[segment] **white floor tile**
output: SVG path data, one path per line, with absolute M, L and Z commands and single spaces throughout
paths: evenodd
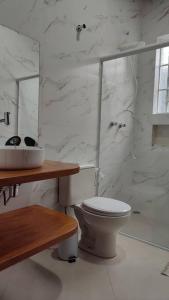
M 132 236 L 138 237 L 140 239 L 145 240 L 163 247 L 168 248 L 169 248 L 169 228 L 168 223 L 167 223 L 163 221 L 158 221 L 157 218 L 153 218 L 150 216 L 145 216 L 144 213 L 142 214 L 133 214 L 128 222 L 125 226 L 122 231 Z
M 123 236 L 119 236 L 118 243 L 118 255 L 115 259 L 107 260 L 98 258 L 84 252 L 80 252 L 80 256 L 76 263 L 70 264 L 66 262 L 59 261 L 53 254 L 53 250 L 47 250 L 37 255 L 32 258 L 5 270 L 0 273 L 0 300 L 14 300 L 18 299 L 29 300 L 112 300 L 169 300 L 169 278 L 160 274 L 165 265 L 169 260 L 169 252 L 161 250 L 152 246 Z

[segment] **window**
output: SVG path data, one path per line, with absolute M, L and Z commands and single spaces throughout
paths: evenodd
M 157 49 L 156 52 L 156 60 L 155 73 L 154 92 L 154 96 L 153 113 L 156 114 L 163 114 L 169 113 L 169 47 L 163 47 L 165 48 Z

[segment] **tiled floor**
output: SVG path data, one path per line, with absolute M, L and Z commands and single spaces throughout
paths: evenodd
M 76 263 L 72 264 L 65 262 L 59 261 L 53 257 L 51 250 L 45 251 L 33 257 L 33 259 L 25 261 L 0 273 L 0 300 L 51 300 L 136 300 L 169 300 L 169 278 L 160 274 L 162 270 L 169 260 L 169 252 L 164 251 L 143 243 L 123 236 L 119 236 L 118 257 L 112 260 L 105 260 L 99 259 L 83 252 L 80 253 L 80 257 Z
M 154 244 L 160 245 L 160 246 L 165 248 L 169 248 L 169 226 L 167 221 L 167 223 L 163 222 L 163 220 L 158 221 L 158 219 L 150 216 L 146 216 L 143 212 L 142 214 L 132 214 L 131 218 L 130 219 L 123 229 L 123 232 L 131 236 L 133 236 L 139 238 L 139 239 L 148 241 Z

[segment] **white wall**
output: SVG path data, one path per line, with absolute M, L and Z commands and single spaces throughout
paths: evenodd
M 169 5 L 168 0 L 158 1 L 160 0 L 153 0 L 149 1 L 145 0 L 142 0 L 142 26 L 141 24 L 142 30 L 142 38 L 146 43 L 155 42 L 156 42 L 156 38 L 161 35 L 168 34 L 169 32 L 168 26 L 169 24 Z
M 97 104 L 98 82 L 98 66 L 95 62 L 95 57 L 103 55 L 110 54 L 118 48 L 122 43 L 138 40 L 140 39 L 140 29 L 139 8 L 137 2 L 130 0 L 59 0 L 31 0 L 27 1 L 19 0 L 6 0 L 1 2 L 0 7 L 0 23 L 11 27 L 40 41 L 41 49 L 41 57 L 40 68 L 41 80 L 40 115 L 40 141 L 45 144 L 47 152 L 47 158 L 57 160 L 59 159 L 86 163 L 91 162 L 95 163 L 96 156 Z M 52 205 L 55 201 L 55 193 L 56 185 L 54 180 L 49 182 L 34 184 L 35 191 L 34 196 L 36 202 L 40 198 L 46 198 L 46 205 Z M 75 30 L 76 24 L 86 23 L 88 29 L 82 32 L 80 43 L 76 41 L 76 34 Z M 31 200 L 27 192 L 22 191 L 26 202 Z M 14 200 L 13 203 L 19 203 L 23 206 L 23 202 Z
M 41 51 L 40 71 L 41 75 L 40 118 L 40 141 L 46 145 L 48 159 L 59 159 L 86 163 L 88 162 L 95 163 L 96 153 L 97 107 L 98 79 L 98 67 L 95 63 L 95 57 L 115 52 L 121 44 L 142 39 L 148 42 L 156 41 L 156 37 L 163 34 L 168 34 L 169 16 L 168 0 L 157 1 L 107 0 L 43 0 L 5 0 L 0 2 L 0 23 L 15 29 L 40 41 Z M 25 185 L 21 186 L 21 194 L 19 198 L 10 202 L 8 208 L 19 207 L 31 202 L 39 202 L 49 206 L 54 206 L 56 202 L 56 191 L 57 187 L 55 179 L 48 181 Z M 118 182 L 119 186 L 118 193 L 126 179 L 126 174 L 123 178 L 124 171 L 127 172 L 128 165 L 124 159 L 129 154 L 130 148 L 128 144 L 132 126 L 131 117 L 126 114 L 124 119 L 130 126 L 126 128 L 127 138 L 123 140 L 120 156 L 118 156 L 118 148 L 116 153 L 120 163 L 114 169 L 113 177 L 114 183 Z M 145 163 L 144 156 L 140 161 L 139 166 L 135 166 L 135 183 L 139 184 L 140 180 L 144 181 L 145 171 L 144 166 L 151 170 L 151 163 L 152 155 L 146 157 L 149 164 Z M 76 24 L 86 23 L 87 29 L 82 33 L 80 42 L 76 42 Z M 156 167 L 164 166 L 166 154 L 164 154 L 162 165 L 159 159 L 160 154 L 156 153 L 155 159 L 159 161 Z M 162 185 L 167 185 L 165 173 L 160 173 L 159 179 Z M 109 87 L 112 81 L 108 77 L 111 71 L 111 67 L 107 67 L 105 74 Z M 139 199 L 144 198 L 144 192 L 152 195 L 152 190 L 143 189 Z M 156 199 L 163 194 L 163 189 L 155 190 Z M 153 177 L 149 175 L 148 186 L 156 183 Z M 137 189 L 132 195 L 133 199 L 139 194 Z M 119 142 L 122 134 L 118 134 L 116 142 Z M 139 6 L 142 2 L 142 14 L 140 14 Z M 164 194 L 163 203 L 167 202 Z M 122 106 L 117 113 L 123 111 Z M 143 121 L 140 113 L 140 121 Z M 109 93 L 108 98 L 112 98 Z M 115 111 L 115 115 L 109 117 L 117 116 Z
M 139 89 L 136 107 L 135 146 L 135 151 L 136 159 L 134 165 L 133 183 L 139 185 L 140 195 L 137 187 L 137 204 L 142 203 L 142 208 L 145 209 L 144 205 L 149 201 L 149 207 L 146 207 L 146 215 L 151 214 L 151 217 L 169 226 L 168 217 L 165 213 L 169 208 L 168 192 L 169 172 L 169 151 L 168 147 L 152 147 L 152 122 L 153 100 L 154 84 L 155 62 L 155 50 L 147 53 L 140 55 L 139 66 Z M 148 2 L 144 1 L 142 25 L 142 39 L 148 43 L 156 42 L 158 36 L 169 33 L 169 6 L 168 1 L 154 1 Z M 144 197 L 141 190 L 145 189 Z
M 103 78 L 103 93 L 102 102 L 101 125 L 101 136 L 100 159 L 100 181 L 99 194 L 105 196 L 123 199 L 122 195 L 122 191 L 124 187 L 131 185 L 133 172 L 132 171 L 133 134 L 134 133 L 135 113 L 135 108 L 137 92 L 136 73 L 137 75 L 137 57 L 132 58 L 122 58 L 110 61 L 104 63 Z M 119 124 L 125 124 L 125 127 L 119 128 Z M 117 125 L 111 126 L 111 122 L 117 123 Z

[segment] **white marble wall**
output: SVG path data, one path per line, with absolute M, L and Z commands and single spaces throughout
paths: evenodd
M 133 158 L 131 162 L 133 172 L 131 185 L 124 188 L 123 194 L 128 199 L 134 210 L 140 210 L 145 212 L 148 217 L 149 213 L 153 219 L 153 212 L 157 210 L 154 214 L 154 218 L 164 221 L 164 214 L 166 210 L 163 199 L 168 200 L 169 164 L 169 149 L 161 146 L 152 146 L 152 125 L 153 127 L 152 118 L 153 105 L 154 83 L 155 59 L 155 51 L 140 54 L 138 60 L 138 91 L 135 103 L 134 124 L 133 153 Z M 160 214 L 158 214 L 158 209 L 160 208 Z M 147 208 L 147 203 L 149 203 L 149 208 Z M 169 206 L 169 200 L 168 202 L 168 208 Z
M 133 215 L 129 224 L 122 230 L 127 233 L 164 247 L 169 247 L 168 231 L 169 227 L 168 213 L 169 209 L 169 189 L 168 185 L 169 181 L 169 148 L 158 145 L 152 147 L 152 119 L 153 104 L 154 82 L 155 60 L 155 51 L 139 55 L 138 72 L 138 96 L 136 97 L 134 129 L 134 136 L 133 159 L 131 162 L 133 170 L 131 185 L 124 185 L 121 191 L 120 197 L 127 200 L 134 210 L 141 213 L 137 215 Z
M 159 1 L 157 0 L 152 0 L 146 1 L 148 0 L 143 0 L 142 3 L 142 26 L 141 24 L 142 30 L 142 38 L 146 43 L 155 42 L 158 36 L 166 34 L 169 34 L 168 26 L 169 22 L 169 5 L 168 0 Z
M 146 165 L 150 159 L 151 154 L 151 171 L 154 167 L 154 172 L 159 173 L 168 169 L 169 153 L 167 149 L 162 147 L 152 148 L 152 115 L 153 95 L 154 83 L 155 61 L 155 51 L 152 51 L 144 55 L 140 56 L 140 87 L 141 87 L 138 100 L 136 116 L 140 125 L 138 126 L 135 135 L 135 147 L 136 153 L 142 160 L 145 156 L 145 162 L 143 166 L 143 160 L 139 164 L 141 169 L 146 168 L 147 169 Z M 142 39 L 148 43 L 156 42 L 158 37 L 165 34 L 169 34 L 168 24 L 169 22 L 169 4 L 167 0 L 161 1 L 153 0 L 155 1 L 143 1 L 142 12 L 143 19 L 142 20 Z M 162 123 L 168 122 L 167 118 L 161 118 Z M 154 184 L 158 183 L 158 180 L 154 183 Z M 160 174 L 156 174 L 160 176 Z
M 123 194 L 132 206 L 134 210 L 141 212 L 142 215 L 134 216 L 131 223 L 125 230 L 128 233 L 150 241 L 165 247 L 169 247 L 168 233 L 169 223 L 168 219 L 169 203 L 169 190 L 168 186 L 169 180 L 169 147 L 156 146 L 152 147 L 152 125 L 156 117 L 152 118 L 153 104 L 154 81 L 155 63 L 155 51 L 151 51 L 151 52 L 139 55 L 138 84 L 138 96 L 136 101 L 135 120 L 134 149 L 133 172 L 132 184 L 123 190 Z M 168 26 L 169 17 L 168 13 L 169 7 L 168 1 L 143 1 L 142 14 L 142 40 L 146 41 L 147 43 L 156 42 L 158 36 L 169 33 Z M 162 124 L 168 124 L 167 118 L 160 117 Z
M 128 233 L 161 245 L 169 248 L 169 241 L 166 234 L 169 223 L 168 219 L 169 203 L 169 149 L 165 147 L 152 147 L 152 120 L 154 84 L 155 60 L 155 51 L 151 51 L 137 56 L 138 64 L 135 72 L 135 85 L 137 89 L 136 97 L 133 97 L 134 86 L 131 85 L 131 72 L 128 68 L 122 69 L 120 60 L 118 61 L 106 63 L 104 69 L 104 78 L 102 107 L 101 146 L 101 157 L 100 164 L 101 168 L 100 189 L 100 193 L 106 196 L 115 197 L 129 202 L 135 211 L 141 211 L 141 217 L 135 221 L 135 217 L 129 226 L 124 229 Z M 169 18 L 169 6 L 168 1 L 143 1 L 142 6 L 141 39 L 148 43 L 155 42 L 158 36 L 165 34 L 169 34 L 168 26 Z M 109 128 L 110 121 L 123 121 L 123 109 L 127 117 L 125 121 L 130 124 L 126 128 L 118 131 L 115 127 Z M 126 84 L 123 80 L 123 76 L 127 73 Z M 129 101 L 130 109 L 126 109 L 126 102 Z M 130 89 L 130 94 L 128 90 L 124 93 L 126 85 Z M 167 120 L 166 116 L 162 123 Z M 119 82 L 119 77 L 123 83 Z M 119 118 L 119 110 L 121 114 Z
M 138 40 L 140 39 L 140 23 L 138 2 L 131 0 L 104 0 L 73 0 L 69 1 L 65 0 L 28 0 L 5 0 L 0 3 L 0 23 L 4 24 L 11 27 L 40 41 L 41 49 L 41 60 L 40 64 L 41 82 L 40 109 L 40 142 L 45 144 L 47 152 L 47 158 L 52 159 L 60 159 L 85 163 L 89 162 L 95 164 L 96 158 L 97 107 L 98 93 L 98 66 L 95 62 L 98 56 L 114 53 L 122 43 Z M 86 23 L 87 29 L 82 32 L 80 41 L 76 41 L 76 35 L 75 26 L 82 23 Z M 50 197 L 51 193 L 55 194 L 56 185 L 54 181 L 53 186 L 53 190 L 46 194 L 47 204 L 50 205 Z M 41 191 L 44 192 L 42 184 L 36 186 L 39 191 L 37 198 L 40 198 Z M 29 198 L 26 191 L 25 198 Z M 52 183 L 48 182 L 50 187 Z
M 131 109 L 126 112 L 123 98 L 128 98 L 127 92 L 121 98 L 120 103 L 121 107 L 119 107 L 116 100 L 125 89 L 125 85 L 123 81 L 123 90 L 118 82 L 118 76 L 122 76 L 126 72 L 131 73 L 130 69 L 122 70 L 117 62 L 118 68 L 113 65 L 113 71 L 110 71 L 112 62 L 105 64 L 104 71 L 107 75 L 103 85 L 105 94 L 102 104 L 102 122 L 101 155 L 100 162 L 101 168 L 100 189 L 100 193 L 109 196 L 117 197 L 129 201 L 136 210 L 141 203 L 142 209 L 146 202 L 158 197 L 160 202 L 159 194 L 167 199 L 168 191 L 167 187 L 168 177 L 168 153 L 167 149 L 157 148 L 152 148 L 152 113 L 153 99 L 154 79 L 155 57 L 155 51 L 138 56 L 138 71 L 135 72 L 137 91 L 136 97 L 130 97 L 130 103 Z M 141 39 L 149 43 L 156 41 L 157 36 L 164 34 L 168 34 L 168 1 L 142 1 L 141 6 L 141 22 L 140 26 L 141 34 Z M 126 121 L 132 124 L 124 130 L 117 131 L 115 127 L 108 129 L 109 120 L 117 121 L 113 118 L 118 114 L 119 110 L 123 113 L 123 108 L 128 115 Z M 123 133 L 127 138 L 125 143 L 125 137 L 121 138 L 121 144 L 118 145 L 118 140 Z M 161 189 L 161 176 L 167 185 Z M 133 93 L 134 87 L 127 83 L 131 93 Z M 119 116 L 122 122 L 123 117 Z M 166 209 L 161 207 L 161 211 Z M 158 218 L 162 218 L 162 213 Z M 141 193 L 144 188 L 145 192 Z M 153 215 L 157 217 L 157 213 Z M 134 127 L 134 132 L 131 128 Z
M 129 57 L 127 58 L 122 58 L 112 61 L 104 63 L 103 82 L 102 112 L 101 115 L 101 136 L 100 159 L 100 183 L 99 194 L 108 197 L 121 198 L 122 190 L 127 186 L 131 185 L 132 179 L 132 164 L 133 142 L 135 106 L 137 93 L 137 84 L 136 80 L 137 68 L 137 57 Z M 119 124 L 125 124 L 125 127 L 119 128 Z M 111 122 L 117 123 L 117 125 L 111 126 Z
M 155 42 L 157 36 L 168 33 L 169 5 L 167 0 L 162 1 L 154 0 L 149 1 L 115 0 L 74 0 L 70 1 L 64 0 L 5 0 L 0 2 L 0 23 L 8 26 L 40 41 L 41 47 L 41 60 L 40 65 L 41 71 L 40 120 L 40 141 L 46 145 L 48 159 L 58 159 L 88 163 L 95 163 L 96 155 L 97 107 L 98 81 L 98 66 L 95 62 L 95 57 L 113 53 L 124 43 L 143 39 L 147 42 Z M 167 221 L 168 215 L 168 154 L 167 150 L 154 149 L 152 156 L 151 143 L 151 128 L 149 119 L 152 97 L 148 102 L 143 91 L 144 100 L 141 106 L 137 105 L 137 113 L 135 113 L 134 98 L 135 83 L 132 78 L 127 76 L 126 81 L 122 78 L 121 86 L 116 85 L 119 77 L 114 78 L 112 72 L 112 67 L 111 63 L 104 68 L 104 90 L 102 118 L 104 121 L 102 131 L 102 138 L 104 142 L 101 147 L 103 158 L 101 165 L 103 173 L 100 189 L 105 196 L 105 187 L 108 195 L 112 194 L 122 199 L 127 198 L 134 207 L 142 210 L 148 216 L 156 216 L 160 222 L 162 215 Z M 9 209 L 35 202 L 53 207 L 56 203 L 57 197 L 57 188 L 56 181 L 47 181 L 30 185 L 22 185 L 21 193 L 17 200 L 9 203 Z M 76 24 L 86 23 L 88 29 L 81 33 L 81 40 L 77 43 L 75 30 Z M 108 130 L 109 122 L 115 120 L 125 122 L 127 127 L 118 131 L 114 128 Z M 131 146 L 133 135 L 133 117 L 137 119 L 135 135 L 135 149 Z M 147 55 L 145 67 L 147 76 L 153 69 L 148 64 L 152 61 Z M 131 75 L 128 65 L 126 63 L 124 71 Z M 117 74 L 124 62 L 120 62 L 116 70 Z M 127 193 L 125 189 L 127 185 L 133 188 Z M 140 15 L 139 3 L 142 2 L 142 10 Z M 111 156 L 111 160 L 107 160 L 107 156 Z M 125 89 L 130 86 L 130 91 Z M 152 82 L 149 83 L 152 88 Z M 113 78 L 113 82 L 109 76 Z
M 142 24 L 139 7 L 140 1 L 120 0 L 105 1 L 97 0 L 74 0 L 70 1 L 64 0 L 28 0 L 5 0 L 0 2 L 0 23 L 8 26 L 40 41 L 41 47 L 41 60 L 40 64 L 41 82 L 40 107 L 40 141 L 46 145 L 48 159 L 60 159 L 88 163 L 95 163 L 96 153 L 97 109 L 98 79 L 98 66 L 95 62 L 95 57 L 116 52 L 118 47 L 126 42 L 130 42 L 143 39 L 147 42 L 156 41 L 156 36 L 168 33 L 168 1 L 142 1 L 144 5 L 142 12 Z M 123 189 L 127 182 L 130 186 L 132 170 L 134 168 L 134 186 L 144 183 L 144 174 L 150 171 L 153 164 L 152 160 L 161 157 L 158 151 L 154 152 L 155 156 L 151 157 L 151 153 L 147 153 L 147 160 L 139 156 L 138 152 L 134 151 L 130 143 L 132 138 L 134 110 L 134 91 L 135 85 L 132 78 L 127 78 L 132 94 L 126 90 L 124 77 L 120 88 L 112 82 L 109 77 L 112 73 L 112 64 L 107 64 L 104 71 L 104 78 L 106 85 L 104 92 L 103 107 L 104 124 L 102 133 L 106 133 L 104 137 L 104 147 L 102 143 L 103 160 L 102 165 L 103 176 L 100 188 L 103 194 L 108 187 L 108 194 L 112 193 L 120 198 L 126 197 L 126 193 L 122 194 Z M 54 206 L 57 199 L 56 194 L 56 181 L 48 181 L 34 184 L 32 189 L 30 185 L 22 185 L 20 197 L 9 204 L 9 209 L 32 202 L 40 202 L 49 206 Z M 126 122 L 127 127 L 116 132 L 115 128 L 107 129 L 111 118 Z M 86 23 L 88 29 L 82 32 L 80 42 L 76 41 L 75 26 L 80 23 Z M 143 187 L 146 194 L 152 195 L 152 189 L 148 190 L 154 175 L 149 174 L 148 188 Z M 167 184 L 165 172 L 160 171 L 161 183 Z M 112 92 L 119 101 L 112 105 L 110 100 Z M 112 146 L 113 150 L 111 164 L 106 159 L 110 152 Z M 129 197 L 132 201 L 138 193 L 137 188 Z M 163 194 L 164 190 L 154 190 L 156 196 Z M 110 136 L 111 141 L 115 141 L 109 149 L 107 142 Z M 105 173 L 110 177 L 110 183 L 105 181 Z M 165 158 L 161 165 L 160 161 L 157 167 L 165 164 Z M 104 103 L 108 103 L 108 110 L 107 110 Z M 132 159 L 137 153 L 137 160 Z M 130 66 L 126 65 L 127 73 Z M 147 145 L 151 142 L 148 138 Z M 117 76 L 115 82 L 119 81 Z M 139 160 L 139 166 L 136 165 Z M 163 157 L 167 156 L 166 152 Z
M 155 50 L 146 54 L 142 55 L 142 59 L 140 63 L 141 68 L 140 71 L 140 77 L 142 88 L 139 95 L 139 100 L 137 110 L 137 118 L 140 125 L 137 128 L 135 139 L 137 161 L 135 171 L 134 179 L 137 184 L 143 182 L 151 187 L 151 191 L 155 187 L 161 191 L 163 191 L 163 195 L 157 198 L 156 205 L 163 213 L 159 214 L 158 218 L 165 221 L 164 216 L 165 211 L 168 210 L 169 205 L 168 196 L 168 186 L 169 178 L 168 174 L 169 164 L 169 149 L 162 147 L 158 147 L 152 148 L 152 116 L 153 94 L 154 79 L 155 57 Z M 156 41 L 158 36 L 169 33 L 168 27 L 169 17 L 168 13 L 169 7 L 168 1 L 151 1 L 151 3 L 147 3 L 144 7 L 142 27 L 142 38 L 148 43 Z M 165 196 L 166 205 L 165 206 L 162 200 Z M 167 217 L 166 221 L 168 221 Z

